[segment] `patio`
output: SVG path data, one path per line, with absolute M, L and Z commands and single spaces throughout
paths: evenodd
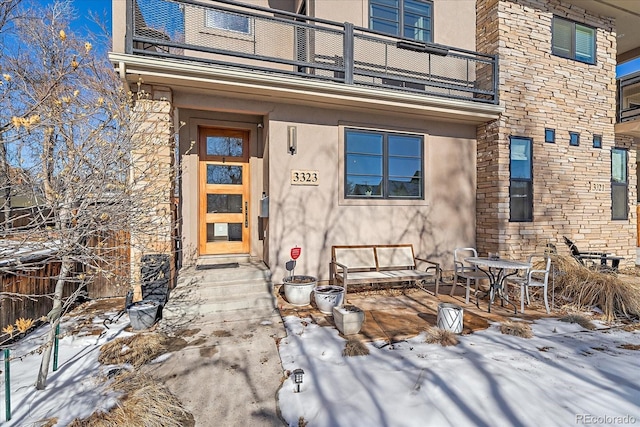
M 365 312 L 365 321 L 359 334 L 353 336 L 363 341 L 384 341 L 395 342 L 413 338 L 430 327 L 435 327 L 437 322 L 438 303 L 452 303 L 464 308 L 463 327 L 462 335 L 489 328 L 491 322 L 501 322 L 513 317 L 520 319 L 532 320 L 548 317 L 557 317 L 559 313 L 557 308 L 547 315 L 540 297 L 532 299 L 532 304 L 525 309 L 524 315 L 519 312 L 514 317 L 513 308 L 507 305 L 503 306 L 496 302 L 492 304 L 491 313 L 487 312 L 487 298 L 480 299 L 480 309 L 475 304 L 473 296 L 469 304 L 465 304 L 465 286 L 457 286 L 455 296 L 449 296 L 451 286 L 450 282 L 440 284 L 440 291 L 437 297 L 432 293 L 410 286 L 358 292 L 349 291 L 346 298 L 349 304 L 357 306 Z M 291 305 L 286 300 L 281 286 L 275 289 L 278 307 L 283 318 L 292 315 L 304 318 L 310 318 L 320 326 L 335 327 L 332 316 L 321 313 L 316 307 L 312 297 L 312 305 L 300 307 Z

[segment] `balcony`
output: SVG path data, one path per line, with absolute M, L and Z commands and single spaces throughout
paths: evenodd
M 226 0 L 218 0 L 206 3 L 190 0 L 127 0 L 127 29 L 125 43 L 125 53 L 133 56 L 173 60 L 221 69 L 239 69 L 249 73 L 282 76 L 300 81 L 322 81 L 346 87 L 357 86 L 484 104 L 497 105 L 497 57 L 452 47 L 393 37 L 346 23 L 338 23 L 277 10 L 246 5 Z
M 621 78 L 617 80 L 618 88 L 617 123 L 623 123 L 633 121 L 640 120 L 640 72 L 635 73 Z

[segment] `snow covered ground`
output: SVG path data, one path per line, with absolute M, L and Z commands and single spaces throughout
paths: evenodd
M 424 343 L 424 335 L 392 345 L 383 342 L 367 343 L 370 352 L 368 356 L 343 357 L 344 340 L 333 327 L 321 327 L 307 319 L 292 316 L 284 318 L 289 335 L 279 342 L 280 355 L 285 370 L 303 369 L 305 373 L 300 393 L 295 393 L 292 378 L 285 380 L 278 396 L 282 415 L 290 426 L 297 426 L 301 416 L 310 427 L 369 426 L 505 426 L 640 425 L 640 370 L 637 365 L 640 352 L 640 331 L 628 332 L 598 323 L 599 330 L 593 331 L 554 319 L 537 320 L 532 326 L 534 337 L 530 339 L 501 334 L 498 325 L 459 338 L 459 345 L 448 347 Z M 114 316 L 113 311 L 89 320 L 81 333 L 69 334 L 60 340 L 59 370 L 50 373 L 47 390 L 38 391 L 33 387 L 41 355 L 29 355 L 11 361 L 11 385 L 12 419 L 5 423 L 4 386 L 1 390 L 0 424 L 7 426 L 39 426 L 38 421 L 54 417 L 58 418 L 58 426 L 64 426 L 77 417 L 86 417 L 99 408 L 107 409 L 115 403 L 116 397 L 105 390 L 99 378 L 108 368 L 98 364 L 98 350 L 102 344 L 116 337 L 127 335 L 128 317 L 124 316 L 107 330 L 102 325 L 103 319 Z M 12 357 L 26 355 L 42 341 L 45 329 L 40 329 L 11 350 Z M 62 334 L 78 328 L 78 318 L 62 322 Z
M 369 344 L 370 355 L 343 357 L 344 340 L 335 329 L 319 326 L 306 319 L 289 316 L 285 320 L 289 335 L 279 343 L 284 370 L 303 369 L 305 373 L 301 390 L 296 394 L 292 378 L 286 380 L 278 395 L 282 414 L 290 426 L 297 426 L 301 416 L 313 427 L 346 426 L 507 426 L 640 425 L 640 333 L 611 329 L 599 323 L 600 330 L 590 331 L 577 325 L 553 319 L 540 320 L 531 326 L 535 337 L 528 339 L 502 334 L 496 324 L 488 329 L 460 337 L 459 345 L 446 347 L 424 343 L 425 335 L 392 345 L 382 342 Z

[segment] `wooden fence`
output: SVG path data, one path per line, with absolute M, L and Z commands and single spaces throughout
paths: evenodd
M 14 323 L 16 319 L 22 317 L 36 320 L 45 315 L 52 309 L 52 297 L 60 270 L 60 261 L 53 260 L 41 266 L 42 268 L 30 270 L 16 270 L 9 273 L 0 273 L 1 286 L 0 290 L 4 295 L 0 297 L 0 329 Z M 126 296 L 129 284 L 129 232 L 119 231 L 94 239 L 90 243 L 96 254 L 105 260 L 98 264 L 104 273 L 98 272 L 87 285 L 86 289 L 89 299 L 118 296 Z M 65 286 L 63 296 L 68 297 L 75 291 L 77 284 L 71 283 Z M 76 273 L 90 274 L 92 272 L 81 265 L 76 267 Z

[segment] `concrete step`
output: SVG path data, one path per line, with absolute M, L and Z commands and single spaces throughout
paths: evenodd
M 198 270 L 193 266 L 182 268 L 178 274 L 178 282 L 176 288 L 170 291 L 169 300 L 163 309 L 163 320 L 170 322 L 183 321 L 188 323 L 189 319 L 200 319 L 211 314 L 245 310 L 257 316 L 265 316 L 272 315 L 275 309 L 275 299 L 269 271 L 264 264 L 252 261 L 242 264 L 235 268 L 210 269 Z

